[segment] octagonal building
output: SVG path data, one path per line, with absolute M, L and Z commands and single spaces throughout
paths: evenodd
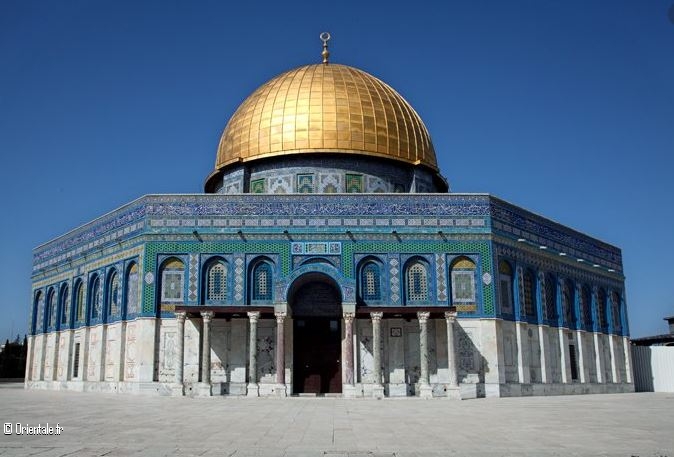
M 262 85 L 241 104 L 229 121 L 218 145 L 214 169 L 205 180 L 204 195 L 147 195 L 36 248 L 33 257 L 31 314 L 26 388 L 206 396 L 342 395 L 346 397 L 418 396 L 459 398 L 633 391 L 621 250 L 489 195 L 452 193 L 438 168 L 434 147 L 423 121 L 406 100 L 383 81 L 359 69 L 329 62 L 325 40 L 323 62 L 290 70 Z

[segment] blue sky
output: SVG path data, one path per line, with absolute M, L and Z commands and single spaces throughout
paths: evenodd
M 487 192 L 622 248 L 630 324 L 633 337 L 667 332 L 663 317 L 674 314 L 674 213 L 674 22 L 671 1 L 454 1 L 382 2 L 66 1 L 2 0 L 0 4 L 0 181 L 4 195 L 0 228 L 0 339 L 27 331 L 32 248 L 146 193 L 201 193 L 204 179 L 213 167 L 218 139 L 229 117 L 251 91 L 281 71 L 320 60 L 320 31 L 331 31 L 331 61 L 359 67 L 391 84 L 417 109 L 431 133 L 442 171 L 455 192 Z

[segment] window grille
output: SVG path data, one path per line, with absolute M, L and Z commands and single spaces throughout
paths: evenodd
M 253 278 L 254 283 L 253 286 L 253 300 L 271 300 L 272 296 L 271 289 L 271 268 L 269 264 L 262 262 L 255 267 Z
M 374 262 L 370 262 L 365 265 L 362 271 L 361 285 L 362 289 L 362 297 L 364 301 L 373 300 L 381 300 L 380 277 L 379 267 Z
M 207 300 L 222 301 L 226 299 L 227 295 L 227 268 L 221 263 L 219 262 L 214 264 L 209 268 L 208 273 Z
M 409 267 L 407 274 L 407 300 L 411 302 L 428 301 L 428 281 L 426 269 L 424 265 L 418 262 L 416 262 Z

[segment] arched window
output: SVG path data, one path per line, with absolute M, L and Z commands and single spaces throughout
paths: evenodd
M 451 268 L 452 303 L 476 303 L 476 298 L 475 275 L 476 266 L 474 262 L 467 258 L 463 257 L 455 261 Z
M 270 264 L 264 260 L 255 265 L 252 271 L 252 300 L 257 301 L 270 301 L 272 298 L 272 269 Z
M 606 292 L 603 288 L 599 288 L 597 296 L 597 314 L 598 324 L 601 330 L 605 330 L 607 326 L 606 314 L 606 310 L 607 298 Z
M 555 320 L 558 318 L 557 307 L 557 281 L 554 275 L 550 273 L 545 275 L 545 298 L 546 318 L 549 320 Z
M 211 302 L 223 302 L 227 299 L 228 291 L 228 266 L 223 260 L 214 260 L 207 268 L 205 292 L 206 301 Z
M 139 312 L 138 301 L 139 284 L 138 279 L 138 265 L 134 262 L 127 270 L 125 286 L 126 296 L 126 316 L 135 314 Z
M 98 275 L 94 275 L 93 279 L 91 281 L 89 290 L 90 290 L 89 296 L 90 298 L 89 302 L 90 314 L 91 319 L 100 319 L 102 315 L 101 311 L 102 303 L 102 290 L 101 283 L 100 279 Z
M 44 304 L 44 294 L 40 291 L 38 291 L 35 296 L 34 309 L 34 316 L 33 314 L 34 325 L 33 329 L 35 333 L 40 332 L 43 328 Z
M 108 284 L 106 300 L 106 308 L 108 313 L 108 317 L 115 317 L 119 316 L 120 306 L 119 307 L 120 291 L 120 284 L 119 277 L 116 271 L 114 269 L 110 274 L 108 278 Z
M 406 301 L 409 303 L 428 301 L 429 297 L 427 268 L 425 264 L 418 260 L 416 260 L 410 263 L 406 271 Z
M 499 263 L 499 282 L 500 304 L 502 312 L 512 313 L 514 304 L 513 303 L 513 295 L 512 291 L 513 277 L 513 272 L 509 263 L 502 259 Z
M 590 287 L 586 285 L 583 285 L 581 293 L 580 302 L 581 308 L 581 312 L 583 323 L 585 328 L 591 330 L 592 328 L 592 293 Z
M 571 326 L 575 326 L 575 299 L 574 286 L 570 280 L 565 280 L 563 284 L 562 297 L 562 309 L 564 321 L 566 325 Z
M 524 308 L 526 316 L 530 318 L 537 318 L 537 310 L 535 302 L 535 275 L 531 269 L 526 269 L 523 274 L 523 282 L 522 286 L 523 288 Z
M 54 326 L 56 322 L 57 304 L 56 297 L 56 293 L 53 288 L 48 291 L 47 308 L 47 328 L 50 328 Z
M 68 285 L 64 285 L 61 290 L 60 296 L 61 296 L 60 300 L 61 306 L 61 325 L 67 325 L 69 321 L 70 313 L 70 293 Z
M 360 281 L 359 285 L 360 291 L 360 297 L 364 303 L 380 301 L 381 299 L 381 286 L 380 267 L 375 261 L 367 261 L 362 267 L 360 273 Z
M 82 323 L 85 319 L 85 314 L 84 291 L 84 285 L 82 281 L 77 282 L 75 288 L 75 316 L 76 322 Z
M 184 263 L 178 259 L 174 258 L 166 261 L 162 268 L 162 273 L 161 302 L 168 302 L 179 303 L 184 301 Z
M 613 291 L 612 294 L 612 318 L 613 326 L 614 330 L 619 331 L 621 330 L 621 297 L 617 292 Z

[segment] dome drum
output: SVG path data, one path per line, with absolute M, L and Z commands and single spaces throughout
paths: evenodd
M 214 193 L 272 193 L 276 194 L 297 193 L 403 193 L 447 192 L 447 182 L 438 179 L 435 173 L 424 167 L 412 167 L 393 160 L 384 160 L 371 157 L 359 157 L 357 161 L 339 154 L 323 154 L 317 153 L 299 156 L 293 155 L 258 160 L 248 164 L 232 165 L 212 180 L 213 187 L 210 191 Z

